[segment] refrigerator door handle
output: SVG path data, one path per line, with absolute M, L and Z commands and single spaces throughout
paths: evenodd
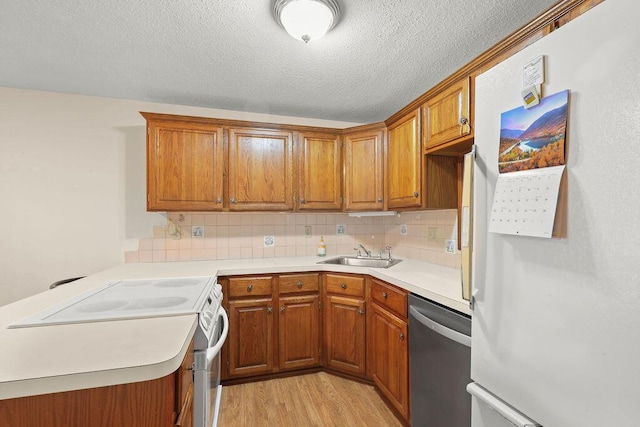
M 481 401 L 491 409 L 495 411 L 508 421 L 518 427 L 543 427 L 497 397 L 481 386 L 474 382 L 467 385 L 467 392 Z
M 420 313 L 415 307 L 411 306 L 409 309 L 411 317 L 412 316 L 423 325 L 431 329 L 435 332 L 448 338 L 458 343 L 466 346 L 471 348 L 471 337 L 444 326 L 436 322 Z

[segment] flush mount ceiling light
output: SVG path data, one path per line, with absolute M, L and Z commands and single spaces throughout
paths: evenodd
M 293 37 L 306 43 L 319 38 L 336 25 L 339 19 L 339 8 L 336 0 L 276 0 L 274 4 L 274 12 L 277 22 Z

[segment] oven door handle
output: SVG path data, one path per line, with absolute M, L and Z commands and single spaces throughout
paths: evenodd
M 207 366 L 211 363 L 213 359 L 217 356 L 226 340 L 228 334 L 229 324 L 228 317 L 226 312 L 223 307 L 220 307 L 218 312 L 219 320 L 223 320 L 224 326 L 221 335 L 216 343 L 213 347 L 209 347 L 206 352 L 206 362 Z

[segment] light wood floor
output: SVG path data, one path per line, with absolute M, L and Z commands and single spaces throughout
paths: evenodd
M 277 427 L 292 426 L 301 427 L 314 426 L 323 427 L 368 426 L 393 427 L 402 425 L 376 392 L 373 387 L 326 373 L 321 372 L 312 374 L 223 387 L 218 426 L 223 427 L 247 427 L 264 426 Z

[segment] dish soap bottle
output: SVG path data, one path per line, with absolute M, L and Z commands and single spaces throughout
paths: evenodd
M 320 241 L 318 245 L 317 252 L 317 256 L 323 257 L 326 256 L 326 246 L 324 241 L 323 236 L 321 236 Z

